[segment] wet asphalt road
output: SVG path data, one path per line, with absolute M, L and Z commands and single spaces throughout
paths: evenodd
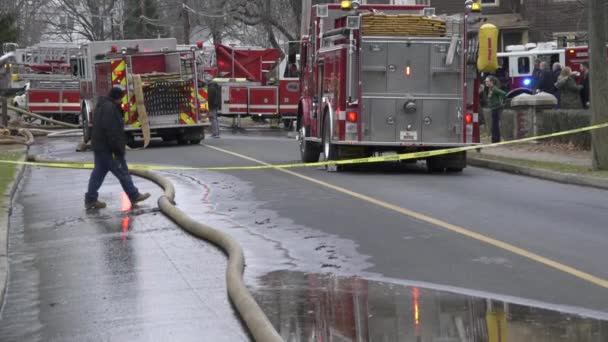
M 465 293 L 470 296 L 541 306 L 594 316 L 608 317 L 608 289 L 526 258 L 280 171 L 170 171 L 165 173 L 177 184 L 178 205 L 194 216 L 234 235 L 243 245 L 247 259 L 246 279 L 273 321 L 286 337 L 314 329 L 309 316 L 318 309 L 301 306 L 295 311 L 280 303 L 301 301 L 335 303 L 309 289 L 319 274 L 331 273 L 336 279 L 329 281 L 321 276 L 324 290 L 357 276 L 383 290 L 386 283 L 403 287 L 402 292 L 411 293 L 411 285 Z M 226 299 L 223 278 L 224 257 L 214 248 L 187 235 L 154 211 L 153 200 L 138 212 L 121 213 L 120 189 L 113 180 L 101 190 L 111 207 L 97 215 L 85 214 L 81 207 L 88 172 L 39 169 L 26 172 L 12 218 L 9 254 L 12 272 L 0 326 L 0 340 L 200 340 L 200 336 L 214 336 L 213 340 L 242 341 L 248 338 Z M 604 279 L 608 278 L 607 192 L 472 168 L 459 175 L 430 175 L 418 166 L 368 166 L 336 174 L 316 169 L 297 169 L 298 173 L 469 229 Z M 148 150 L 128 152 L 130 162 L 207 166 L 252 165 L 253 162 L 209 148 L 207 144 L 274 164 L 298 161 L 298 144 L 282 137 L 224 134 L 222 139 L 205 141 L 202 146 L 178 146 L 158 144 Z M 37 151 L 55 158 L 88 159 L 90 154 L 74 153 L 75 140 L 51 140 Z M 362 324 L 338 322 L 357 337 Z M 394 289 L 377 298 L 385 307 Z M 153 184 L 138 181 L 142 188 L 159 193 Z M 400 320 L 403 315 L 383 311 L 387 319 Z M 390 340 L 403 340 L 397 330 Z

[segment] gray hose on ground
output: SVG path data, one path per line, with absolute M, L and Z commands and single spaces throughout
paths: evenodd
M 52 138 L 71 137 L 79 137 L 83 136 L 83 135 L 82 131 L 78 129 L 73 129 L 75 130 L 67 130 L 55 132 L 52 132 L 47 135 L 48 138 Z
M 41 120 L 44 121 L 50 122 L 58 125 L 70 128 L 80 128 L 80 126 L 75 124 L 72 124 L 52 119 L 33 113 L 30 112 L 20 108 L 9 105 L 8 104 L 7 108 L 14 111 L 22 114 L 28 116 L 36 118 Z
M 259 306 L 245 285 L 243 278 L 244 266 L 244 253 L 237 241 L 229 235 L 194 220 L 175 206 L 175 190 L 171 182 L 157 173 L 145 170 L 130 170 L 131 174 L 150 180 L 164 189 L 164 194 L 158 200 L 159 209 L 182 228 L 195 236 L 209 241 L 224 250 L 228 257 L 228 264 L 226 272 L 226 278 L 228 294 L 251 333 L 255 341 L 266 342 L 283 341 L 263 311 Z M 45 162 L 43 159 L 33 158 L 38 162 Z M 60 161 L 64 163 L 70 163 L 70 161 Z M 45 161 L 48 162 L 57 162 L 57 161 Z

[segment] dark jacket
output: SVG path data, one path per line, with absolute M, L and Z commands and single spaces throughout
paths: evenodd
M 123 157 L 125 153 L 126 138 L 124 128 L 124 114 L 120 106 L 107 97 L 100 97 L 93 114 L 94 118 L 91 142 L 93 151 L 104 152 L 110 152 Z
M 535 67 L 532 73 L 532 79 L 533 83 L 531 88 L 535 90 L 539 88 L 537 87 L 539 86 L 542 73 L 542 69 L 538 68 Z
M 548 70 L 543 70 L 540 74 L 539 83 L 537 89 L 543 92 L 554 94 L 556 93 L 555 89 L 555 85 L 554 85 L 557 80 L 554 77 L 554 75 L 552 71 Z
M 216 82 L 213 82 L 208 85 L 208 91 L 209 109 L 212 110 L 217 110 L 220 108 L 221 104 L 221 90 L 219 86 Z

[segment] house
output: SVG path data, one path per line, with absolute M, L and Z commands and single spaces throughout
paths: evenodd
M 558 41 L 559 46 L 586 45 L 587 15 L 585 0 L 479 0 L 482 4 L 483 12 L 474 25 L 478 27 L 485 23 L 491 23 L 499 27 L 499 50 L 503 52 L 506 46 L 524 44 L 531 42 Z M 462 13 L 464 5 L 464 0 L 432 0 L 432 5 L 436 10 L 436 14 L 453 14 Z M 420 3 L 426 0 L 415 0 Z

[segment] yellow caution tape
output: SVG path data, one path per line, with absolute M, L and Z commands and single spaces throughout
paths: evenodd
M 299 163 L 268 165 L 244 166 L 206 167 L 198 167 L 165 165 L 143 164 L 129 164 L 129 169 L 142 170 L 204 170 L 215 171 L 238 170 L 256 170 L 282 168 L 314 167 L 332 165 L 344 165 L 374 163 L 405 160 L 420 159 L 454 153 L 462 152 L 484 148 L 495 147 L 509 145 L 555 137 L 590 131 L 604 128 L 608 128 L 608 123 L 604 123 L 576 129 L 521 139 L 487 144 L 482 144 L 460 147 L 408 153 L 385 156 L 371 157 L 332 161 L 325 161 L 309 163 Z M 92 169 L 95 164 L 88 162 L 36 162 L 5 160 L 0 160 L 0 163 L 7 164 L 16 164 L 41 167 L 76 169 Z

